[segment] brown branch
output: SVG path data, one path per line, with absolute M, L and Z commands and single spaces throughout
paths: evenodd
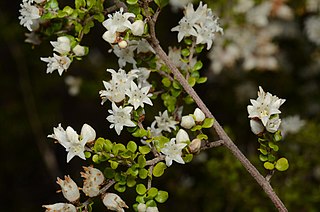
M 227 147 L 240 162 L 263 189 L 268 196 L 272 201 L 276 208 L 280 211 L 287 211 L 286 207 L 274 191 L 270 184 L 259 172 L 243 154 L 233 142 L 220 125 L 216 120 L 213 126 L 217 134 L 222 141 L 224 146 Z M 144 0 L 144 4 L 143 4 L 146 15 L 146 19 L 148 23 L 150 31 L 150 36 L 148 40 L 150 44 L 154 49 L 156 53 L 170 69 L 175 77 L 179 82 L 187 93 L 191 96 L 201 110 L 205 113 L 206 117 L 211 118 L 215 118 L 210 111 L 192 87 L 190 87 L 187 81 L 184 77 L 180 72 L 170 60 L 167 55 L 159 44 L 155 31 L 155 24 L 148 9 L 149 5 L 147 0 Z
M 200 152 L 201 151 L 212 148 L 219 147 L 224 145 L 224 140 L 216 140 L 218 141 L 209 142 L 204 145 L 200 148 Z

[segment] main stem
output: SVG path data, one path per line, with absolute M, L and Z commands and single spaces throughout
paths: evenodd
M 259 172 L 243 154 L 233 142 L 223 129 L 216 119 L 213 126 L 217 134 L 222 141 L 224 146 L 228 148 L 233 154 L 241 163 L 251 175 L 263 189 L 278 210 L 284 212 L 288 211 L 283 203 L 274 191 L 270 184 Z M 151 35 L 148 41 L 155 51 L 156 53 L 170 69 L 178 82 L 179 82 L 187 93 L 191 96 L 198 106 L 205 114 L 208 118 L 215 118 L 202 100 L 195 91 L 188 83 L 187 81 L 177 68 L 171 61 L 160 45 L 155 32 L 155 21 L 157 20 L 152 19 L 151 15 L 148 9 L 148 0 L 144 0 L 144 9 L 146 13 L 148 25 L 149 25 Z

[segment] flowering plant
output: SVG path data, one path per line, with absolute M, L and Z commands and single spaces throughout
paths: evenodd
M 114 5 L 106 7 L 104 0 L 75 0 L 75 7 L 67 6 L 61 9 L 57 0 L 44 0 L 40 1 L 22 0 L 20 23 L 30 31 L 29 42 L 37 45 L 42 37 L 57 36 L 56 41 L 50 41 L 53 48 L 53 57 L 41 57 L 42 61 L 47 63 L 47 73 L 53 73 L 56 69 L 61 77 L 71 66 L 75 59 L 80 60 L 89 53 L 89 47 L 83 46 L 83 38 L 96 24 L 100 24 L 107 30 L 100 36 L 111 45 L 111 50 L 118 58 L 119 70 L 108 68 L 107 72 L 111 74 L 111 79 L 102 82 L 104 87 L 99 93 L 102 105 L 111 105 L 106 119 L 119 137 L 126 132 L 132 136 L 129 140 L 122 142 L 115 142 L 103 137 L 96 138 L 96 133 L 93 127 L 87 124 L 83 125 L 80 135 L 70 126 L 65 129 L 59 124 L 48 137 L 54 139 L 67 150 L 67 163 L 76 156 L 84 160 L 88 160 L 93 166 L 85 167 L 81 175 L 84 179 L 82 189 L 84 198 L 82 198 L 78 186 L 68 175 L 63 180 L 58 178 L 57 182 L 61 187 L 63 195 L 69 202 L 42 206 L 48 211 L 75 211 L 80 210 L 91 211 L 94 198 L 100 197 L 103 203 L 109 210 L 122 211 L 130 206 L 116 194 L 109 192 L 112 186 L 117 193 L 125 192 L 129 188 L 135 188 L 137 201 L 131 205 L 135 211 L 158 211 L 158 204 L 164 203 L 169 196 L 168 192 L 152 186 L 154 179 L 162 176 L 167 168 L 173 166 L 173 162 L 181 164 L 189 163 L 197 153 L 206 149 L 221 146 L 227 147 L 248 170 L 280 210 L 286 211 L 285 206 L 274 192 L 270 184 L 244 156 L 215 119 L 193 88 L 197 84 L 205 83 L 207 79 L 200 74 L 203 64 L 198 58 L 202 51 L 211 49 L 217 36 L 224 35 L 218 19 L 207 5 L 201 2 L 196 9 L 190 2 L 184 9 L 184 17 L 170 30 L 177 33 L 177 39 L 180 44 L 178 48 L 169 48 L 168 55 L 161 47 L 155 31 L 158 16 L 164 6 L 168 4 L 168 0 L 139 0 L 115 1 Z M 264 167 L 269 170 L 277 170 L 284 171 L 289 167 L 285 158 L 276 159 L 274 155 L 278 147 L 274 142 L 278 142 L 280 135 L 279 126 L 281 121 L 279 108 L 285 101 L 263 91 L 260 86 L 257 100 L 251 100 L 252 106 L 247 106 L 252 130 L 259 138 L 261 155 L 260 160 L 264 161 Z M 165 109 L 159 112 L 151 124 L 145 122 L 145 118 L 150 115 L 151 108 L 156 101 L 161 103 Z M 186 114 L 183 107 L 195 103 L 199 106 L 190 114 Z M 219 139 L 213 142 L 207 133 L 212 127 Z M 161 85 L 151 80 L 151 75 L 161 76 Z

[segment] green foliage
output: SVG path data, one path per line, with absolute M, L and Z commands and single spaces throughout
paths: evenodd
M 167 167 L 165 163 L 161 162 L 157 163 L 154 167 L 152 172 L 153 174 L 153 176 L 158 177 L 162 176 L 163 175 L 165 170 Z
M 162 8 L 166 6 L 169 2 L 169 0 L 156 0 L 154 2 L 159 6 L 157 7 Z

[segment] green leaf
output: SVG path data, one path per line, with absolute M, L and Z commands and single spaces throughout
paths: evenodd
M 148 191 L 147 193 L 148 197 L 152 199 L 158 195 L 158 189 L 154 187 L 151 187 Z
M 269 147 L 275 151 L 278 151 L 279 149 L 278 145 L 274 144 L 273 142 L 269 141 L 268 144 Z
M 58 1 L 56 0 L 51 0 L 47 1 L 47 2 L 45 6 L 45 9 L 49 9 L 58 10 L 59 8 Z
M 274 135 L 274 141 L 277 142 L 281 141 L 282 139 L 281 131 L 278 130 Z
M 112 169 L 117 169 L 117 168 L 119 164 L 119 163 L 115 161 L 109 160 L 110 165 Z
M 203 128 L 211 128 L 213 126 L 214 120 L 213 118 L 205 118 L 205 119 L 202 125 Z
M 144 169 L 140 169 L 139 172 L 139 177 L 142 179 L 146 179 L 148 175 L 148 170 L 147 170 L 143 168 Z
M 149 153 L 151 150 L 149 146 L 139 146 L 139 151 L 140 153 L 145 155 Z
M 169 197 L 168 192 L 164 191 L 160 191 L 162 190 L 158 191 L 158 194 L 155 198 L 156 201 L 160 203 L 162 203 L 166 202 L 166 201 L 168 198 Z
M 112 151 L 115 156 L 117 156 L 119 153 L 120 152 L 126 151 L 126 147 L 122 144 L 118 143 L 116 144 L 112 147 Z
M 190 129 L 192 130 L 190 131 L 194 131 L 192 132 L 197 131 L 202 129 L 202 126 L 200 125 L 196 125 Z
M 197 45 L 195 49 L 196 51 L 196 53 L 201 53 L 204 47 L 204 45 L 202 44 L 198 45 Z
M 158 7 L 162 8 L 166 6 L 169 2 L 169 0 L 154 0 L 154 1 L 158 6 Z
M 263 149 L 264 148 L 259 148 L 258 151 L 260 151 L 263 155 L 267 155 L 268 154 L 267 150 Z
M 261 154 L 259 156 L 260 161 L 264 162 L 268 160 L 268 156 Z
M 162 84 L 166 87 L 170 87 L 171 85 L 171 80 L 168 78 L 166 77 L 162 79 Z
M 127 149 L 133 153 L 137 150 L 137 144 L 133 141 L 129 141 L 127 145 Z
M 197 139 L 202 140 L 208 140 L 208 136 L 202 133 L 198 135 L 197 134 Z
M 157 205 L 155 201 L 154 200 L 150 200 L 146 202 L 146 206 L 149 207 L 157 207 Z
M 268 170 L 273 170 L 274 168 L 274 164 L 269 162 L 265 162 L 264 164 L 264 168 Z
M 194 101 L 190 95 L 188 95 L 188 96 L 184 98 L 184 100 L 186 104 L 190 104 L 194 103 Z
M 113 143 L 109 140 L 107 139 L 104 141 L 103 150 L 107 152 L 111 152 L 111 151 L 113 147 Z
M 104 13 L 98 13 L 94 15 L 93 18 L 101 23 L 102 22 L 106 19 L 105 18 L 103 14 Z
M 276 163 L 275 168 L 279 171 L 285 171 L 289 168 L 289 164 L 287 159 L 285 158 L 280 158 Z
M 94 156 L 93 154 L 92 161 L 95 163 L 100 163 L 99 159 L 99 155 L 95 154 Z
M 107 167 L 106 169 L 105 167 L 104 173 L 105 177 L 109 179 L 115 178 L 114 177 L 116 172 L 115 171 L 115 170 L 109 167 Z
M 188 82 L 188 83 L 192 88 L 196 83 L 196 79 L 193 77 L 189 77 Z
M 128 176 L 127 181 L 127 185 L 128 187 L 132 187 L 136 185 L 136 181 L 134 176 Z
M 197 82 L 199 84 L 205 83 L 207 81 L 207 77 L 202 77 L 198 79 Z
M 136 202 L 141 203 L 143 203 L 144 205 L 145 201 L 145 195 L 138 195 L 136 198 Z
M 84 154 L 85 154 L 85 158 L 90 158 L 91 156 L 91 152 L 85 151 Z
M 196 71 L 200 70 L 203 66 L 203 63 L 201 61 L 197 61 L 192 70 L 192 71 Z
M 140 155 L 138 158 L 138 164 L 140 168 L 144 168 L 146 165 L 146 160 L 145 155 Z
M 188 38 L 184 38 L 184 41 L 186 45 L 192 45 L 193 42 L 192 39 Z
M 175 80 L 173 82 L 173 87 L 176 89 L 181 89 L 181 86 L 179 82 Z
M 277 159 L 276 158 L 275 156 L 270 154 L 269 156 L 268 154 L 268 160 L 269 162 L 273 162 Z
M 126 0 L 126 1 L 129 5 L 133 5 L 137 4 L 138 0 Z
M 188 57 L 190 54 L 190 50 L 187 48 L 185 48 L 181 50 L 181 54 L 185 57 Z
M 141 195 L 145 194 L 147 190 L 145 186 L 146 185 L 140 184 L 139 183 L 136 187 L 136 192 L 140 195 Z
M 138 129 L 132 134 L 134 137 L 138 137 L 143 138 L 141 137 L 147 136 L 147 130 L 139 128 L 140 129 Z
M 183 158 L 184 162 L 187 163 L 191 162 L 193 158 L 193 154 L 186 154 Z
M 62 11 L 66 13 L 67 15 L 71 15 L 72 14 L 74 10 L 69 6 L 65 6 L 67 7 L 64 7 Z
M 156 164 L 153 170 L 153 174 L 155 177 L 159 177 L 163 175 L 164 171 L 167 167 L 165 163 L 161 162 L 160 162 Z
M 123 192 L 125 192 L 126 188 L 126 186 L 125 185 L 121 185 L 119 182 L 115 184 L 114 187 L 115 190 L 122 193 Z
M 97 0 L 86 0 L 87 2 L 87 6 L 88 8 L 92 8 L 94 5 L 95 7 L 96 1 Z
M 75 0 L 75 8 L 78 9 L 82 7 L 85 7 L 86 5 L 86 1 L 84 0 Z

